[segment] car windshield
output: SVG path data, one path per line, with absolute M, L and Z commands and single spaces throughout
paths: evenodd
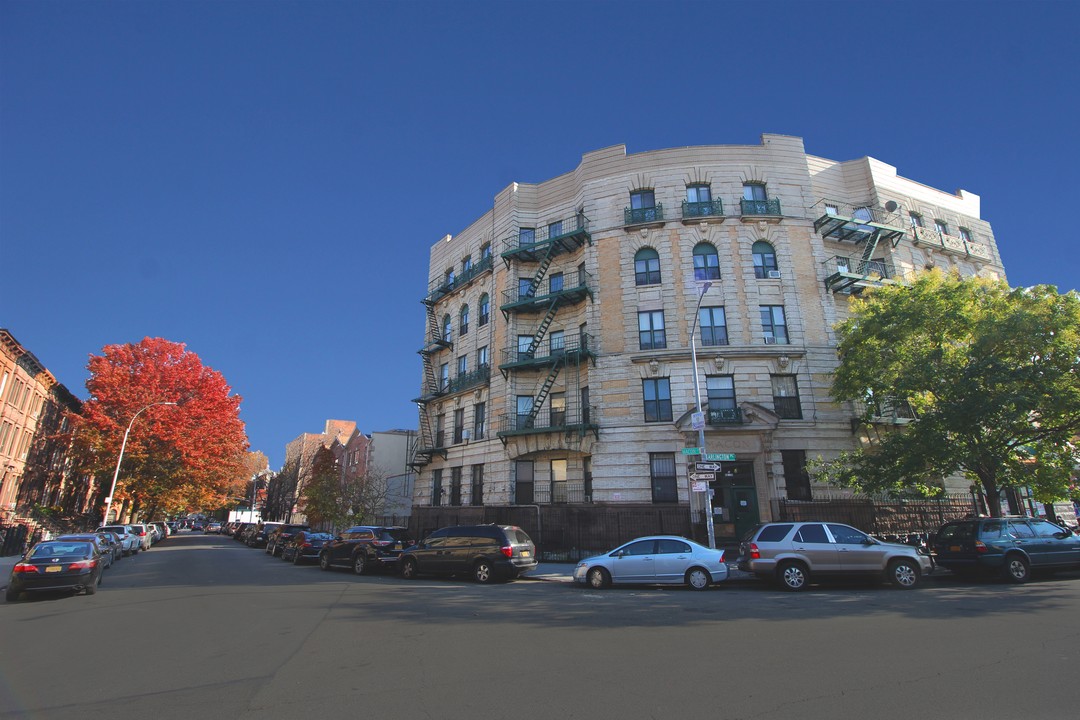
M 91 548 L 90 543 L 61 543 L 52 542 L 48 543 L 42 543 L 35 547 L 31 554 L 32 558 L 40 558 L 77 555 L 84 556 L 90 554 Z

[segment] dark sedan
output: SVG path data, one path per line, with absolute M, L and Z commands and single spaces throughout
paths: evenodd
M 104 569 L 111 567 L 116 556 L 112 545 L 104 533 L 68 534 L 59 536 L 52 539 L 56 541 L 69 542 L 93 542 L 96 546 L 96 550 L 101 556 L 101 560 L 104 564 Z
M 37 543 L 13 568 L 6 593 L 6 601 L 16 601 L 22 593 L 68 590 L 77 592 L 81 590 L 90 595 L 95 593 L 100 582 L 104 566 L 101 555 L 94 543 L 83 541 L 61 541 L 54 540 Z
M 290 561 L 297 565 L 310 561 L 317 561 L 320 553 L 325 544 L 333 538 L 332 534 L 305 530 L 296 533 L 289 538 L 281 548 L 280 556 L 283 560 Z

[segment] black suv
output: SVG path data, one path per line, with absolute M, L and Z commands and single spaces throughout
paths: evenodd
M 249 547 L 255 548 L 260 547 L 265 548 L 268 542 L 269 536 L 275 529 L 284 524 L 276 522 L 266 522 L 251 528 L 245 538 L 245 544 Z
M 1029 580 L 1032 571 L 1080 568 L 1080 539 L 1070 531 L 1043 519 L 1019 517 L 1002 518 L 974 518 L 947 522 L 937 533 L 933 546 L 938 564 L 960 575 L 969 575 L 977 572 L 1000 573 L 1005 579 L 1019 583 Z
M 535 545 L 524 531 L 514 526 L 483 525 L 444 527 L 432 532 L 423 542 L 404 551 L 399 561 L 399 569 L 402 577 L 412 579 L 421 574 L 455 575 L 470 574 L 478 583 L 488 583 L 497 578 L 511 580 L 537 566 Z
M 311 529 L 308 524 L 284 524 L 275 528 L 268 534 L 265 552 L 274 556 L 279 556 L 286 543 L 298 532 Z
M 375 569 L 396 568 L 402 551 L 413 544 L 406 527 L 395 526 L 355 526 L 349 528 L 329 542 L 325 544 L 319 555 L 319 564 L 324 571 L 336 567 L 352 568 L 356 574 L 362 575 Z

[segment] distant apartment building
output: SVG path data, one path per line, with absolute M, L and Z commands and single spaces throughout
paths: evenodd
M 431 247 L 419 413 L 420 427 L 414 514 L 445 518 L 447 508 L 563 507 L 583 518 L 603 508 L 679 508 L 697 534 L 704 525 L 705 493 L 710 490 L 717 538 L 735 538 L 757 522 L 770 520 L 780 499 L 810 499 L 825 490 L 810 482 L 806 461 L 855 448 L 874 428 L 856 422 L 856 409 L 829 396 L 830 376 L 837 364 L 835 324 L 848 315 L 849 299 L 869 287 L 896 282 L 931 266 L 1000 279 L 1005 274 L 990 225 L 980 217 L 980 198 L 966 191 L 944 192 L 900 176 L 895 167 L 869 157 L 841 162 L 806 154 L 801 138 L 766 134 L 758 145 L 686 147 L 628 154 L 622 145 L 587 153 L 576 169 L 537 184 L 514 183 L 497 195 L 491 208 L 460 232 L 439 240 Z M 901 404 L 874 409 L 875 424 L 903 424 L 911 415 Z M 699 452 L 691 333 L 696 349 L 705 447 Z
M 46 369 L 44 365 L 7 330 L 0 328 L 0 521 L 9 522 L 21 514 L 28 514 L 34 506 L 57 507 L 69 515 L 93 512 L 102 490 L 91 476 L 77 473 L 73 467 L 66 411 L 78 413 L 82 403 Z

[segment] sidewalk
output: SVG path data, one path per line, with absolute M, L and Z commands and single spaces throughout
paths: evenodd
M 21 556 L 16 555 L 12 556 L 8 556 L 0 557 L 0 591 L 6 588 L 8 584 L 12 569 L 17 562 L 19 561 Z

